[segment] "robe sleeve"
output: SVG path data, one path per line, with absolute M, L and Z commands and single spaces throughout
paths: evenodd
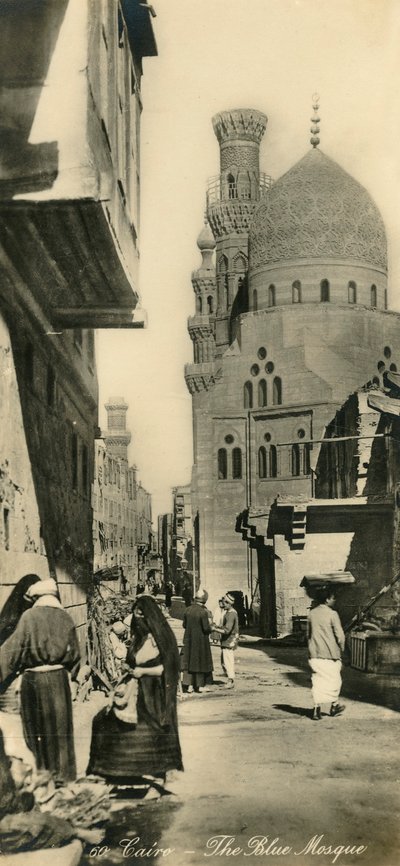
M 26 613 L 22 615 L 16 628 L 10 637 L 4 642 L 0 648 L 0 682 L 4 682 L 4 680 L 11 676 L 17 676 L 19 672 L 24 666 L 24 662 L 30 647 L 29 631 L 28 624 L 26 620 Z
M 332 611 L 332 627 L 337 643 L 343 653 L 345 646 L 345 634 L 341 624 L 339 615 L 336 611 Z
M 81 656 L 76 630 L 74 625 L 72 625 L 69 637 L 65 658 L 62 662 L 64 666 L 70 673 L 73 680 L 76 679 L 79 672 Z
M 201 625 L 203 633 L 207 635 L 211 633 L 212 631 L 211 623 L 206 608 L 202 613 L 201 621 Z

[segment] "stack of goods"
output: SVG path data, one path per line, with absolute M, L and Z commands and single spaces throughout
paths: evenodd
M 108 820 L 110 809 L 110 796 L 111 787 L 106 785 L 101 779 L 95 782 L 82 780 L 58 789 L 45 803 L 40 804 L 41 810 L 68 821 L 74 827 L 91 828 Z
M 350 572 L 342 571 L 338 571 L 330 573 L 305 575 L 301 581 L 300 586 L 305 588 L 307 594 L 311 599 L 315 598 L 316 591 L 329 588 L 330 587 L 334 590 L 342 586 L 355 583 L 355 578 Z
M 118 679 L 118 670 L 109 637 L 111 625 L 117 621 L 123 621 L 131 612 L 134 599 L 125 595 L 113 594 L 104 599 L 98 588 L 95 586 L 89 602 L 89 623 L 88 634 L 90 658 L 90 663 L 94 673 L 107 688 L 111 688 L 112 684 Z

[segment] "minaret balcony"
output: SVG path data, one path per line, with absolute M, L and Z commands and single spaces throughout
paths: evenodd
M 250 183 L 247 193 L 245 188 L 239 189 L 236 184 L 227 187 L 222 181 L 221 175 L 210 179 L 207 192 L 207 217 L 214 236 L 217 239 L 231 233 L 241 234 L 249 232 L 249 225 L 257 203 L 266 195 L 272 183 L 272 178 L 264 173 L 260 173 L 258 184 L 255 191 Z
M 212 205 L 221 201 L 258 201 L 266 195 L 270 188 L 273 182 L 271 176 L 263 172 L 259 172 L 259 181 L 255 196 L 252 195 L 250 188 L 246 191 L 245 189 L 239 190 L 237 184 L 230 184 L 226 185 L 221 175 L 214 175 L 208 179 L 207 188 L 207 208 Z
M 186 364 L 184 373 L 185 377 L 185 381 L 189 391 L 192 395 L 211 388 L 215 384 L 214 367 L 213 362 L 202 362 L 204 363 Z
M 207 339 L 213 337 L 214 333 L 214 327 L 209 315 L 196 315 L 188 318 L 188 329 L 191 339 Z

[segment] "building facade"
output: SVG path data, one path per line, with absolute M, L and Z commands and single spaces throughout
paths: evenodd
M 143 56 L 156 53 L 149 10 L 136 1 L 112 0 L 46 0 L 32 5 L 21 0 L 6 0 L 0 6 L 0 100 L 1 104 L 0 255 L 0 398 L 3 409 L 0 452 L 0 562 L 2 577 L 1 604 L 18 578 L 29 572 L 57 578 L 63 602 L 73 616 L 84 652 L 86 629 L 86 598 L 93 571 L 91 488 L 94 471 L 94 440 L 97 434 L 97 389 L 94 328 L 143 325 L 143 316 L 138 307 L 138 234 L 140 86 Z
M 116 589 L 135 593 L 137 585 L 141 581 L 146 564 L 146 557 L 150 553 L 152 533 L 151 522 L 151 495 L 138 483 L 136 466 L 129 465 L 128 450 L 132 435 L 126 428 L 126 414 L 128 406 L 122 397 L 111 397 L 106 405 L 107 417 L 107 428 L 103 433 L 103 438 L 95 442 L 95 470 L 92 494 L 93 516 L 94 575 L 104 572 L 105 578 L 109 569 L 115 569 Z
M 162 559 L 162 568 L 163 582 L 166 583 L 172 579 L 172 572 L 171 568 L 172 560 L 172 546 L 173 524 L 173 513 L 166 513 L 158 516 L 158 552 Z
M 227 590 L 244 592 L 250 606 L 260 614 L 265 634 L 290 632 L 292 616 L 306 613 L 306 601 L 299 583 L 304 574 L 350 568 L 357 582 L 353 605 L 374 592 L 393 572 L 396 557 L 372 557 L 371 545 L 359 541 L 378 531 L 384 510 L 390 512 L 392 554 L 396 519 L 395 480 L 371 487 L 372 462 L 364 454 L 366 437 L 375 457 L 375 437 L 383 424 L 354 397 L 351 422 L 348 401 L 352 395 L 383 387 L 384 375 L 395 372 L 400 360 L 400 316 L 387 310 L 387 256 L 385 228 L 378 209 L 365 189 L 319 149 L 316 125 L 309 152 L 275 183 L 259 171 L 259 147 L 268 119 L 258 111 L 238 110 L 218 114 L 212 121 L 220 147 L 220 175 L 210 183 L 207 199 L 207 224 L 198 238 L 203 264 L 191 275 L 197 309 L 188 326 L 194 347 L 194 363 L 186 366 L 185 377 L 193 401 L 194 461 L 192 480 L 192 512 L 198 524 L 200 579 L 214 601 Z
M 191 502 L 191 485 L 174 487 L 172 491 L 173 501 L 172 542 L 171 563 L 171 579 L 178 593 L 182 590 L 185 584 L 190 584 L 190 589 L 194 589 L 194 561 L 193 520 Z

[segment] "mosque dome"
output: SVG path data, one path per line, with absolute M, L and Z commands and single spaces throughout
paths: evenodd
M 385 273 L 387 268 L 387 248 L 385 228 L 379 210 L 366 190 L 334 161 L 325 155 L 318 148 L 313 148 L 272 186 L 257 208 L 252 219 L 249 236 L 250 272 L 259 271 L 281 263 L 296 260 L 311 261 L 315 259 L 357 261 Z

